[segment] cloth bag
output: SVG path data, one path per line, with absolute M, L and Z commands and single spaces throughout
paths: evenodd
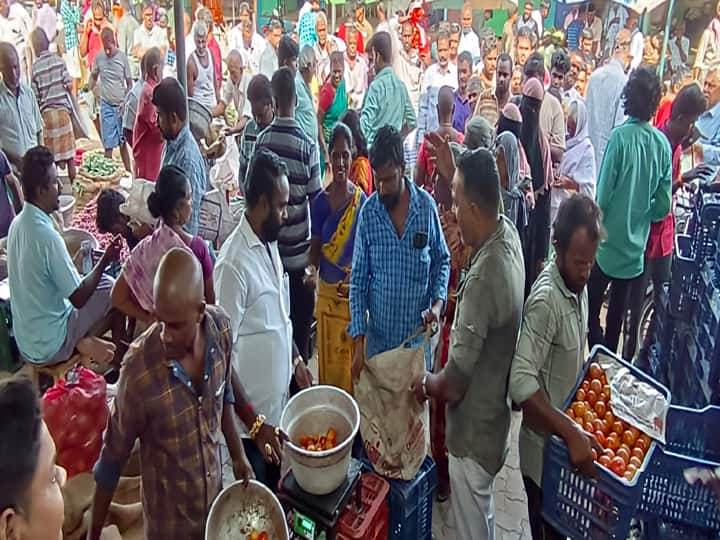
M 430 332 L 426 332 L 420 348 L 405 348 L 406 344 L 416 339 L 424 331 L 421 327 L 415 334 L 407 339 L 397 348 L 378 354 L 367 360 L 355 388 L 355 395 L 360 411 L 360 429 L 364 449 L 376 472 L 388 478 L 410 480 L 416 476 L 429 450 L 430 440 L 428 403 L 420 404 L 409 390 L 412 380 L 426 372 L 424 352 L 430 338 Z

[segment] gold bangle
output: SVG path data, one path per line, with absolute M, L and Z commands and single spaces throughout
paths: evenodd
M 259 414 L 256 418 L 250 431 L 249 435 L 251 439 L 255 439 L 259 431 L 264 424 L 266 420 L 266 416 Z

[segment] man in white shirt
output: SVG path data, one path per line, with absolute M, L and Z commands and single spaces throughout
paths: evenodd
M 414 110 L 417 115 L 420 93 L 420 88 L 424 65 L 418 54 L 417 50 L 412 47 L 413 26 L 408 20 L 402 24 L 401 32 L 402 47 L 394 51 L 393 62 L 393 69 L 397 76 L 406 87 Z
M 228 134 L 236 135 L 242 132 L 246 124 L 252 115 L 250 102 L 247 98 L 247 90 L 251 76 L 245 72 L 244 65 L 244 60 L 241 53 L 237 50 L 233 48 L 228 55 L 226 62 L 229 76 L 224 83 L 221 90 L 218 103 L 213 112 L 213 116 L 218 117 L 223 116 L 228 106 L 232 103 L 237 113 L 237 120 L 235 126 L 229 126 Z
M 278 248 L 277 240 L 280 229 L 286 221 L 289 198 L 289 185 L 286 166 L 277 155 L 264 148 L 258 148 L 249 166 L 245 188 L 247 206 L 239 224 L 223 245 L 214 268 L 214 284 L 219 305 L 229 316 L 233 343 L 232 364 L 244 386 L 249 401 L 257 413 L 265 416 L 266 423 L 279 426 L 281 414 L 288 400 L 290 384 L 293 377 L 300 388 L 307 388 L 313 379 L 293 343 L 288 276 L 284 271 Z M 280 473 L 279 466 L 268 462 L 248 436 L 244 434 L 244 446 L 257 478 L 266 485 L 277 485 Z
M 329 64 L 330 54 L 335 51 L 345 52 L 346 46 L 344 41 L 327 32 L 327 19 L 325 13 L 321 11 L 316 15 L 316 26 L 317 42 L 313 45 L 316 61 L 316 75 L 319 85 L 322 85 L 329 72 Z
M 141 60 L 147 50 L 153 47 L 159 48 L 164 57 L 168 47 L 167 31 L 154 24 L 152 6 L 148 4 L 143 9 L 143 24 L 135 30 L 134 35 L 133 55 L 138 61 Z
M 437 45 L 437 62 L 428 67 L 424 74 L 421 85 L 421 94 L 425 93 L 430 88 L 440 88 L 444 86 L 449 86 L 454 90 L 458 88 L 457 73 L 457 69 L 456 65 L 450 62 L 450 37 L 447 32 L 439 32 L 436 43 Z
M 612 2 L 609 4 L 606 18 L 605 33 L 605 48 L 606 52 L 611 51 L 614 46 L 618 32 L 625 27 L 628 16 L 628 11 L 623 5 Z
M 595 153 L 596 163 L 601 164 L 611 131 L 625 120 L 624 108 L 621 97 L 627 78 L 625 70 L 630 60 L 630 48 L 631 34 L 626 28 L 617 33 L 613 58 L 605 65 L 593 72 L 588 82 L 586 96 L 588 123 L 588 131 Z
M 259 64 L 259 72 L 264 75 L 270 80 L 274 73 L 278 68 L 278 61 L 277 48 L 282 37 L 283 31 L 282 23 L 277 19 L 271 19 L 268 26 L 267 43 L 260 57 Z
M 28 12 L 19 2 L 9 3 L 10 0 L 0 0 L 0 42 L 6 42 L 11 43 L 15 48 L 20 62 L 21 80 L 29 83 L 31 70 L 30 72 L 28 49 L 29 47 L 28 38 L 32 25 L 32 21 Z
M 630 11 L 626 23 L 626 29 L 631 32 L 630 57 L 631 55 L 630 68 L 631 71 L 637 68 L 642 63 L 644 47 L 644 37 L 642 31 L 638 28 L 639 18 L 638 14 L 633 11 Z
M 481 55 L 479 37 L 472 27 L 473 14 L 472 5 L 468 3 L 465 3 L 462 8 L 461 29 L 461 35 L 457 53 L 459 54 L 467 50 L 471 55 L 475 64 L 480 59 Z
M 368 64 L 364 57 L 357 52 L 358 30 L 353 27 L 348 27 L 346 31 L 346 43 L 347 47 L 344 60 L 345 66 L 345 72 L 344 76 L 347 93 L 351 100 L 350 106 L 357 110 L 361 109 L 368 86 Z

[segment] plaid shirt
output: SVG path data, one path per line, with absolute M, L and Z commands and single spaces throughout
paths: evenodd
M 65 63 L 58 55 L 45 51 L 39 55 L 33 64 L 32 71 L 32 88 L 37 98 L 41 113 L 51 110 L 64 109 L 71 112 L 71 105 L 67 87 L 72 82 Z
M 421 315 L 436 299 L 446 301 L 450 269 L 450 254 L 444 238 L 436 203 L 429 194 L 405 178 L 406 187 L 410 192 L 410 200 L 405 229 L 400 239 L 387 211 L 375 192 L 366 202 L 358 216 L 350 285 L 351 322 L 348 331 L 351 337 L 366 335 L 366 357 L 370 358 L 377 354 L 397 347 L 423 324 Z M 417 347 L 423 336 L 408 345 Z M 426 353 L 426 364 L 429 359 L 429 347 Z
M 78 8 L 76 5 L 72 5 L 69 1 L 61 2 L 61 8 L 60 12 L 63 22 L 65 42 L 65 46 L 68 51 L 79 45 L 79 40 L 76 26 L 80 24 L 80 13 Z
M 261 130 L 254 119 L 250 119 L 247 123 L 243 131 L 240 142 L 239 178 L 242 185 L 243 191 L 245 191 L 246 174 L 251 160 L 254 153 L 257 137 Z
M 124 359 L 119 382 L 100 457 L 94 471 L 96 483 L 106 489 L 114 490 L 122 470 L 133 448 L 136 438 L 140 438 L 145 538 L 165 538 L 202 539 L 210 506 L 222 487 L 222 466 L 220 454 L 221 422 L 224 404 L 234 403 L 231 382 L 231 364 L 232 336 L 227 315 L 218 307 L 208 305 L 204 320 L 205 344 L 205 365 L 203 386 L 196 389 L 179 362 L 167 359 L 161 339 L 162 324 L 155 324 L 134 342 Z

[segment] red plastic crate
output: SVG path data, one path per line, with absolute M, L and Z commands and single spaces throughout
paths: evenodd
M 336 526 L 336 540 L 387 540 L 388 536 L 389 509 L 387 499 L 389 488 L 388 482 L 375 473 L 368 472 L 361 475 L 361 500 L 362 508 L 359 512 L 354 508 L 356 498 L 352 497 L 339 519 Z

